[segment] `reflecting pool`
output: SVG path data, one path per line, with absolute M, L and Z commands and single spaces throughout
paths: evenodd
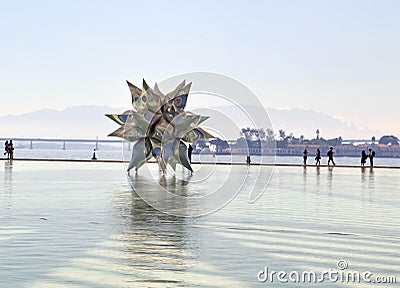
M 378 276 L 396 276 L 399 283 L 400 251 L 400 169 L 390 169 L 307 167 L 275 167 L 270 183 L 259 199 L 253 203 L 249 203 L 251 184 L 255 177 L 271 174 L 270 167 L 263 167 L 259 175 L 256 166 L 197 166 L 192 176 L 180 169 L 175 177 L 158 175 L 157 164 L 149 164 L 149 170 L 156 179 L 149 180 L 144 172 L 127 177 L 124 164 L 112 163 L 93 163 L 2 161 L 0 165 L 0 222 L 0 287 L 207 287 L 282 287 L 278 278 L 263 280 L 265 270 L 292 272 L 315 271 L 317 276 L 328 270 L 372 272 L 371 280 Z M 225 206 L 203 217 L 178 217 L 162 213 L 151 207 L 135 193 L 129 182 L 142 193 L 153 194 L 156 184 L 182 196 L 191 197 L 211 193 L 218 181 L 225 182 L 227 170 L 233 175 L 233 179 L 242 179 L 246 182 Z M 316 287 L 366 287 L 366 283 L 350 284 L 324 279 L 323 284 L 312 284 Z M 217 176 L 205 184 L 195 180 L 216 168 Z M 286 275 L 287 287 L 307 287 L 307 283 L 292 283 Z M 399 284 L 375 284 L 367 287 L 395 287 Z M 168 202 L 177 211 L 188 209 Z M 349 265 L 340 270 L 338 261 Z M 166 199 L 155 199 L 158 203 Z

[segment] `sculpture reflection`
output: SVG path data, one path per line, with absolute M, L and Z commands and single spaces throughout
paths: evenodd
M 156 210 L 145 202 L 134 192 L 129 189 L 116 194 L 114 201 L 114 208 L 117 226 L 120 233 L 114 235 L 114 239 L 118 244 L 122 259 L 126 264 L 123 269 L 127 273 L 134 276 L 130 280 L 141 287 L 143 280 L 149 286 L 163 284 L 167 286 L 171 283 L 180 284 L 184 284 L 185 280 L 184 276 L 191 264 L 192 253 L 197 247 L 192 247 L 191 243 L 196 243 L 196 239 L 192 237 L 188 230 L 189 221 L 194 221 L 188 218 L 171 216 Z M 173 185 L 174 180 L 162 176 L 160 180 L 165 185 Z M 141 179 L 135 179 L 140 183 Z

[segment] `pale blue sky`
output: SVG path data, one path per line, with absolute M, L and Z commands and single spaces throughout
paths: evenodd
M 211 71 L 233 77 L 252 89 L 267 107 L 286 108 L 299 107 L 329 114 L 362 128 L 366 126 L 400 136 L 398 104 L 400 97 L 400 1 L 394 1 L 13 1 L 0 1 L 0 68 L 0 92 L 1 98 L 0 115 L 25 113 L 43 108 L 62 109 L 66 107 L 87 104 L 107 105 L 116 107 L 129 106 L 129 92 L 125 83 L 126 79 L 139 85 L 143 76 L 151 83 L 179 74 L 196 71 Z

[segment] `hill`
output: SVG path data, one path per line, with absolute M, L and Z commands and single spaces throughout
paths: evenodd
M 101 106 L 88 105 L 82 106 L 70 107 L 60 111 L 51 109 L 44 109 L 29 113 L 17 115 L 0 116 L 0 136 L 5 137 L 36 137 L 89 138 L 105 138 L 119 126 L 107 118 L 104 114 L 124 112 L 127 108 L 120 108 Z M 346 138 L 369 138 L 373 136 L 380 137 L 382 133 L 378 131 L 362 130 L 341 121 L 332 116 L 309 110 L 298 109 L 284 110 L 269 108 L 267 110 L 271 118 L 275 133 L 280 129 L 286 130 L 286 134 L 293 132 L 295 136 L 303 135 L 307 138 L 314 138 L 316 129 L 321 131 L 320 137 L 333 138 L 339 136 Z M 201 113 L 212 117 L 201 125 L 222 133 L 229 139 L 234 139 L 238 137 L 240 128 L 252 125 L 244 115 L 242 111 L 232 106 L 221 106 L 204 109 L 195 109 L 194 112 Z M 251 115 L 266 115 L 262 107 L 243 107 Z M 220 117 L 223 113 L 226 117 Z

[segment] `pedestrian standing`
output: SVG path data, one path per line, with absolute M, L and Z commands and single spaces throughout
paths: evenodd
M 361 166 L 365 166 L 366 161 L 368 157 L 365 150 L 363 150 L 361 154 Z
M 248 155 L 246 159 L 247 166 L 248 165 L 250 165 L 251 161 L 250 155 Z
M 304 149 L 303 154 L 303 164 L 306 165 L 307 163 L 307 159 L 308 153 L 307 149 Z
M 373 167 L 373 159 L 375 156 L 375 151 L 373 149 L 369 148 L 369 154 L 370 166 Z
M 9 155 L 9 159 L 11 159 L 12 161 L 14 154 L 14 149 L 12 140 L 10 140 L 8 145 L 9 149 L 8 147 L 9 152 L 8 150 Z
M 8 154 L 7 155 L 7 159 L 9 159 L 9 144 L 8 140 L 6 140 L 4 145 L 5 145 L 4 149 L 5 149 L 4 155 Z
M 191 144 L 189 144 L 188 151 L 188 157 L 191 164 L 192 161 L 192 154 L 193 148 Z

